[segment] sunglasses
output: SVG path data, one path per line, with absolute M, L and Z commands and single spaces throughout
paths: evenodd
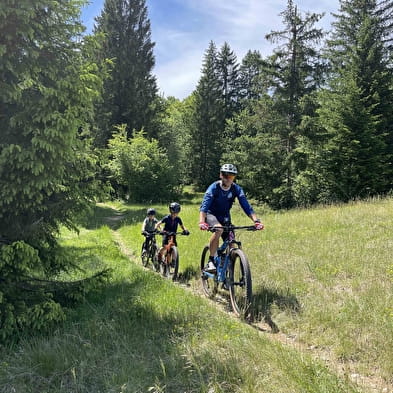
M 234 179 L 236 175 L 235 174 L 226 172 L 222 172 L 222 176 L 227 178 Z

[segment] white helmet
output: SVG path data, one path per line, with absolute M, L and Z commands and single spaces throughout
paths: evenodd
M 223 173 L 228 173 L 232 174 L 237 175 L 238 172 L 236 166 L 232 164 L 223 164 L 220 169 L 220 172 Z

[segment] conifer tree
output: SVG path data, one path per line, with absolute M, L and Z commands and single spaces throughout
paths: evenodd
M 255 100 L 261 97 L 265 90 L 262 75 L 263 77 L 263 61 L 260 52 L 254 51 L 249 50 L 246 54 L 241 63 L 239 71 L 239 91 L 240 99 L 247 101 L 248 100 Z
M 274 50 L 274 54 L 268 59 L 270 79 L 270 85 L 273 90 L 273 96 L 276 103 L 276 110 L 285 120 L 285 127 L 280 130 L 280 137 L 286 153 L 283 159 L 286 168 L 282 176 L 281 187 L 276 191 L 281 195 L 282 207 L 291 207 L 296 203 L 293 192 L 293 183 L 298 171 L 298 164 L 295 150 L 301 134 L 300 125 L 302 117 L 305 113 L 302 104 L 306 100 L 306 96 L 312 93 L 320 85 L 323 67 L 319 57 L 319 52 L 316 46 L 324 36 L 322 30 L 314 27 L 323 15 L 306 13 L 304 17 L 299 13 L 292 0 L 288 0 L 287 7 L 282 14 L 285 27 L 280 31 L 276 31 L 266 35 L 267 39 L 274 43 L 278 42 L 282 44 Z
M 103 145 L 109 139 L 114 125 L 127 124 L 128 136 L 132 135 L 133 130 L 144 130 L 150 136 L 154 137 L 157 133 L 155 119 L 156 114 L 159 109 L 157 101 L 157 88 L 156 79 L 152 72 L 155 62 L 153 52 L 154 44 L 151 40 L 151 29 L 145 0 L 105 0 L 103 11 L 97 19 L 95 33 L 104 33 L 106 38 L 101 56 L 106 58 L 113 59 L 113 65 L 110 78 L 105 82 L 102 105 L 96 110 L 101 119 L 99 140 Z M 102 118 L 102 114 L 106 114 L 106 118 Z
M 335 29 L 329 44 L 328 51 L 332 66 L 332 76 L 328 87 L 321 95 L 321 105 L 319 121 L 320 127 L 324 129 L 325 142 L 322 147 L 315 172 L 324 173 L 324 181 L 326 185 L 326 194 L 335 199 L 346 201 L 355 198 L 388 191 L 392 186 L 392 130 L 393 124 L 392 109 L 393 105 L 392 94 L 392 73 L 389 61 L 389 36 L 391 32 L 391 16 L 387 18 L 386 7 L 383 11 L 380 4 L 373 0 L 342 0 L 340 10 L 333 25 Z
M 221 48 L 217 56 L 217 66 L 218 76 L 222 90 L 224 109 L 224 120 L 231 118 L 235 112 L 235 111 L 239 109 L 239 65 L 235 54 L 226 41 Z
M 79 20 L 81 1 L 73 0 L 67 2 L 36 0 L 10 0 L 0 3 L 0 81 L 0 270 L 0 339 L 6 338 L 18 329 L 26 327 L 43 327 L 49 322 L 63 319 L 64 314 L 57 300 L 62 291 L 54 290 L 54 284 L 46 281 L 52 275 L 70 267 L 71 263 L 61 256 L 56 238 L 61 224 L 75 229 L 77 214 L 91 206 L 98 188 L 94 187 L 95 159 L 88 148 L 88 137 L 83 130 L 93 110 L 93 101 L 99 94 L 102 82 L 97 65 L 84 55 L 91 42 L 81 40 L 82 26 Z
M 190 158 L 192 162 L 191 167 L 192 176 L 197 186 L 203 188 L 216 178 L 223 148 L 222 143 L 224 115 L 224 107 L 222 93 L 222 85 L 218 75 L 217 64 L 217 48 L 212 40 L 205 54 L 203 63 L 202 74 L 194 93 L 195 99 L 195 106 L 193 120 L 191 127 L 191 143 L 193 154 Z

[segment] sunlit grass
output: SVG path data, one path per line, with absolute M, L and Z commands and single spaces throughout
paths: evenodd
M 385 199 L 339 206 L 332 206 L 279 213 L 258 211 L 266 226 L 266 231 L 237 233 L 251 264 L 254 293 L 254 312 L 257 319 L 269 315 L 281 331 L 296 344 L 292 347 L 271 340 L 269 333 L 258 331 L 218 308 L 214 302 L 198 296 L 150 271 L 144 270 L 138 258 L 143 238 L 140 233 L 141 224 L 148 206 L 130 205 L 114 202 L 98 205 L 95 214 L 78 234 L 62 231 L 62 244 L 86 273 L 108 268 L 112 269 L 112 275 L 106 286 L 88 296 L 84 304 L 69 310 L 67 322 L 48 335 L 25 336 L 16 346 L 1 349 L 0 372 L 0 392 L 32 392 L 36 393 L 79 392 L 174 392 L 247 392 L 251 393 L 356 392 L 348 379 L 335 376 L 334 369 L 347 369 L 344 376 L 357 372 L 366 376 L 381 375 L 388 379 L 392 374 L 392 286 L 393 278 L 391 229 L 393 225 L 393 199 Z M 200 252 L 210 235 L 198 229 L 198 202 L 182 203 L 181 217 L 192 235 L 178 237 L 181 282 L 197 288 Z M 330 358 L 330 368 L 310 356 L 304 348 L 314 348 Z M 236 205 L 233 211 L 233 223 L 246 226 L 250 221 Z M 167 213 L 167 205 L 157 205 L 158 219 Z M 339 368 L 333 362 L 342 362 Z

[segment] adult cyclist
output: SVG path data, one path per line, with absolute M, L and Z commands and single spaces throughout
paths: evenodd
M 200 208 L 200 213 L 199 226 L 201 230 L 208 230 L 210 226 L 217 228 L 212 234 L 209 244 L 209 250 L 210 254 L 208 263 L 204 270 L 213 273 L 217 270 L 214 261 L 214 256 L 218 249 L 220 237 L 223 233 L 222 226 L 231 221 L 230 211 L 234 201 L 237 198 L 244 212 L 254 223 L 256 229 L 260 230 L 264 229 L 264 225 L 256 215 L 253 209 L 248 201 L 242 188 L 238 184 L 234 182 L 235 178 L 238 173 L 236 166 L 232 164 L 223 164 L 220 169 L 220 180 L 214 182 L 208 187 L 204 195 Z

